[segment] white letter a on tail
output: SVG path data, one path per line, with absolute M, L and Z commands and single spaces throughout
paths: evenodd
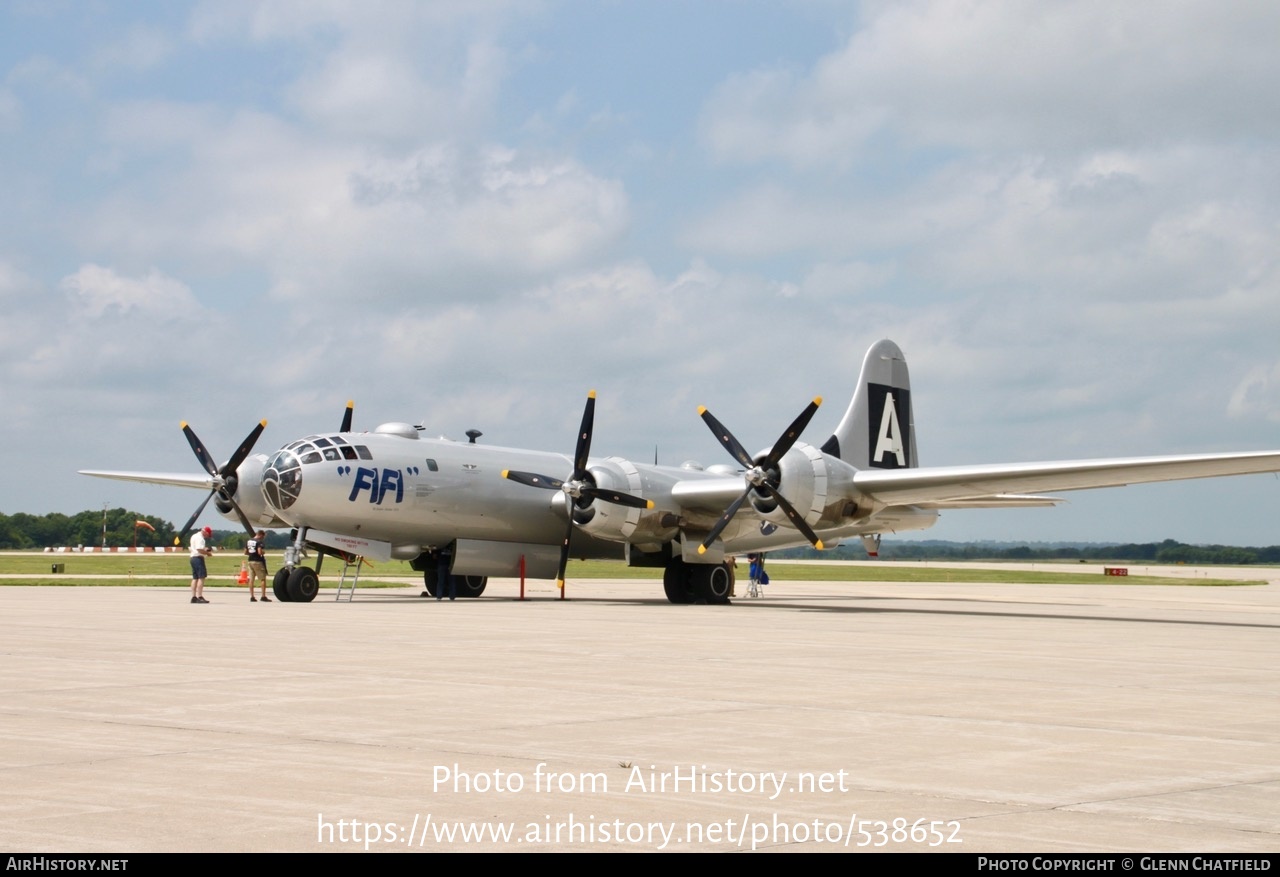
M 894 397 L 893 393 L 887 393 L 885 397 L 881 423 L 874 452 L 872 456 L 872 463 L 882 463 L 886 454 L 891 454 L 896 457 L 898 467 L 904 467 L 908 466 L 903 445 Z

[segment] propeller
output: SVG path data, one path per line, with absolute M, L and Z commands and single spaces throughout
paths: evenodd
M 181 544 L 181 540 L 190 530 L 211 499 L 219 493 L 235 511 L 246 531 L 252 535 L 255 531 L 247 517 L 234 499 L 237 483 L 237 469 L 248 456 L 267 424 L 265 419 L 257 424 L 223 466 L 219 468 L 196 434 L 184 420 L 181 424 L 181 428 L 197 458 L 214 483 L 213 488 L 175 537 L 175 545 Z
M 354 404 L 354 400 L 348 400 L 339 431 L 341 433 L 347 433 L 351 432 Z
M 722 445 L 746 470 L 743 474 L 748 483 L 745 492 L 727 508 L 698 548 L 699 555 L 704 553 L 716 540 L 754 490 L 762 491 L 775 501 L 795 528 L 817 549 L 824 549 L 822 541 L 799 513 L 777 489 L 781 479 L 778 463 L 793 446 L 816 412 L 822 401 L 821 397 L 815 397 L 804 410 L 781 435 L 767 454 L 757 463 L 728 429 L 709 412 L 705 406 L 700 406 L 698 412 Z
M 562 543 L 557 575 L 557 587 L 563 588 L 570 547 L 570 539 L 574 526 L 573 511 L 575 505 L 584 509 L 593 499 L 633 508 L 648 509 L 653 507 L 653 502 L 630 494 L 599 488 L 587 468 L 593 428 L 596 393 L 593 389 L 588 395 L 574 455 L 574 468 L 568 480 L 560 480 L 536 473 L 508 470 L 501 472 L 504 478 L 529 486 L 545 489 L 563 491 L 568 501 L 569 515 L 567 529 Z

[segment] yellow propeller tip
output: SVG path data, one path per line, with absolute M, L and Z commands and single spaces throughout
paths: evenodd
M 566 582 L 562 579 L 557 579 L 556 584 L 557 588 L 563 590 Z
M 648 500 L 646 508 L 648 509 L 652 509 L 656 506 L 652 500 Z
M 707 411 L 707 407 L 699 405 L 697 411 L 698 415 L 700 416 L 704 415 Z
M 260 425 L 265 428 L 267 425 L 268 420 L 264 419 L 260 421 Z
M 502 470 L 501 476 L 504 478 L 508 478 L 510 470 Z
M 354 406 L 354 400 L 348 400 L 346 404 L 347 409 L 352 409 Z
M 821 396 L 816 396 L 813 401 L 814 405 L 820 406 L 823 400 Z
M 596 391 L 593 389 L 589 391 L 588 396 L 589 399 L 595 399 L 597 394 L 596 395 Z
M 821 540 L 815 541 L 815 548 L 818 550 L 824 550 L 824 545 Z
M 701 556 L 701 554 L 705 554 L 706 550 L 707 550 L 705 545 L 699 545 L 698 548 L 698 552 Z
M 188 423 L 185 421 L 181 421 L 180 423 L 180 427 L 181 429 L 185 429 L 188 427 Z

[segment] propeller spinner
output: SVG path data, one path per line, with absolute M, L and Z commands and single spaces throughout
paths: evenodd
M 573 471 L 566 481 L 535 473 L 507 470 L 503 470 L 502 477 L 530 486 L 545 489 L 563 491 L 568 501 L 569 509 L 568 524 L 561 548 L 557 576 L 557 587 L 563 588 L 574 524 L 573 509 L 575 504 L 584 507 L 594 499 L 634 508 L 647 509 L 654 507 L 652 501 L 629 494 L 598 487 L 587 467 L 593 428 L 596 392 L 592 389 L 588 395 L 575 450 Z
M 760 461 L 756 462 L 729 430 L 722 424 L 702 405 L 697 411 L 721 444 L 747 470 L 743 473 L 748 483 L 745 492 L 727 508 L 698 548 L 699 554 L 703 554 L 716 540 L 754 490 L 765 493 L 778 504 L 793 526 L 817 549 L 824 549 L 822 541 L 795 508 L 777 489 L 782 477 L 778 465 L 782 458 L 794 445 L 822 402 L 821 397 L 815 397 L 804 410 L 781 435 L 770 450 Z

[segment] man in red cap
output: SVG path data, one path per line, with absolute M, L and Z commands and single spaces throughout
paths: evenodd
M 191 585 L 192 591 L 191 603 L 209 603 L 203 596 L 203 589 L 207 573 L 205 557 L 212 555 L 212 550 L 208 545 L 208 540 L 212 535 L 212 528 L 207 526 L 193 534 L 190 541 L 190 560 L 193 576 Z

